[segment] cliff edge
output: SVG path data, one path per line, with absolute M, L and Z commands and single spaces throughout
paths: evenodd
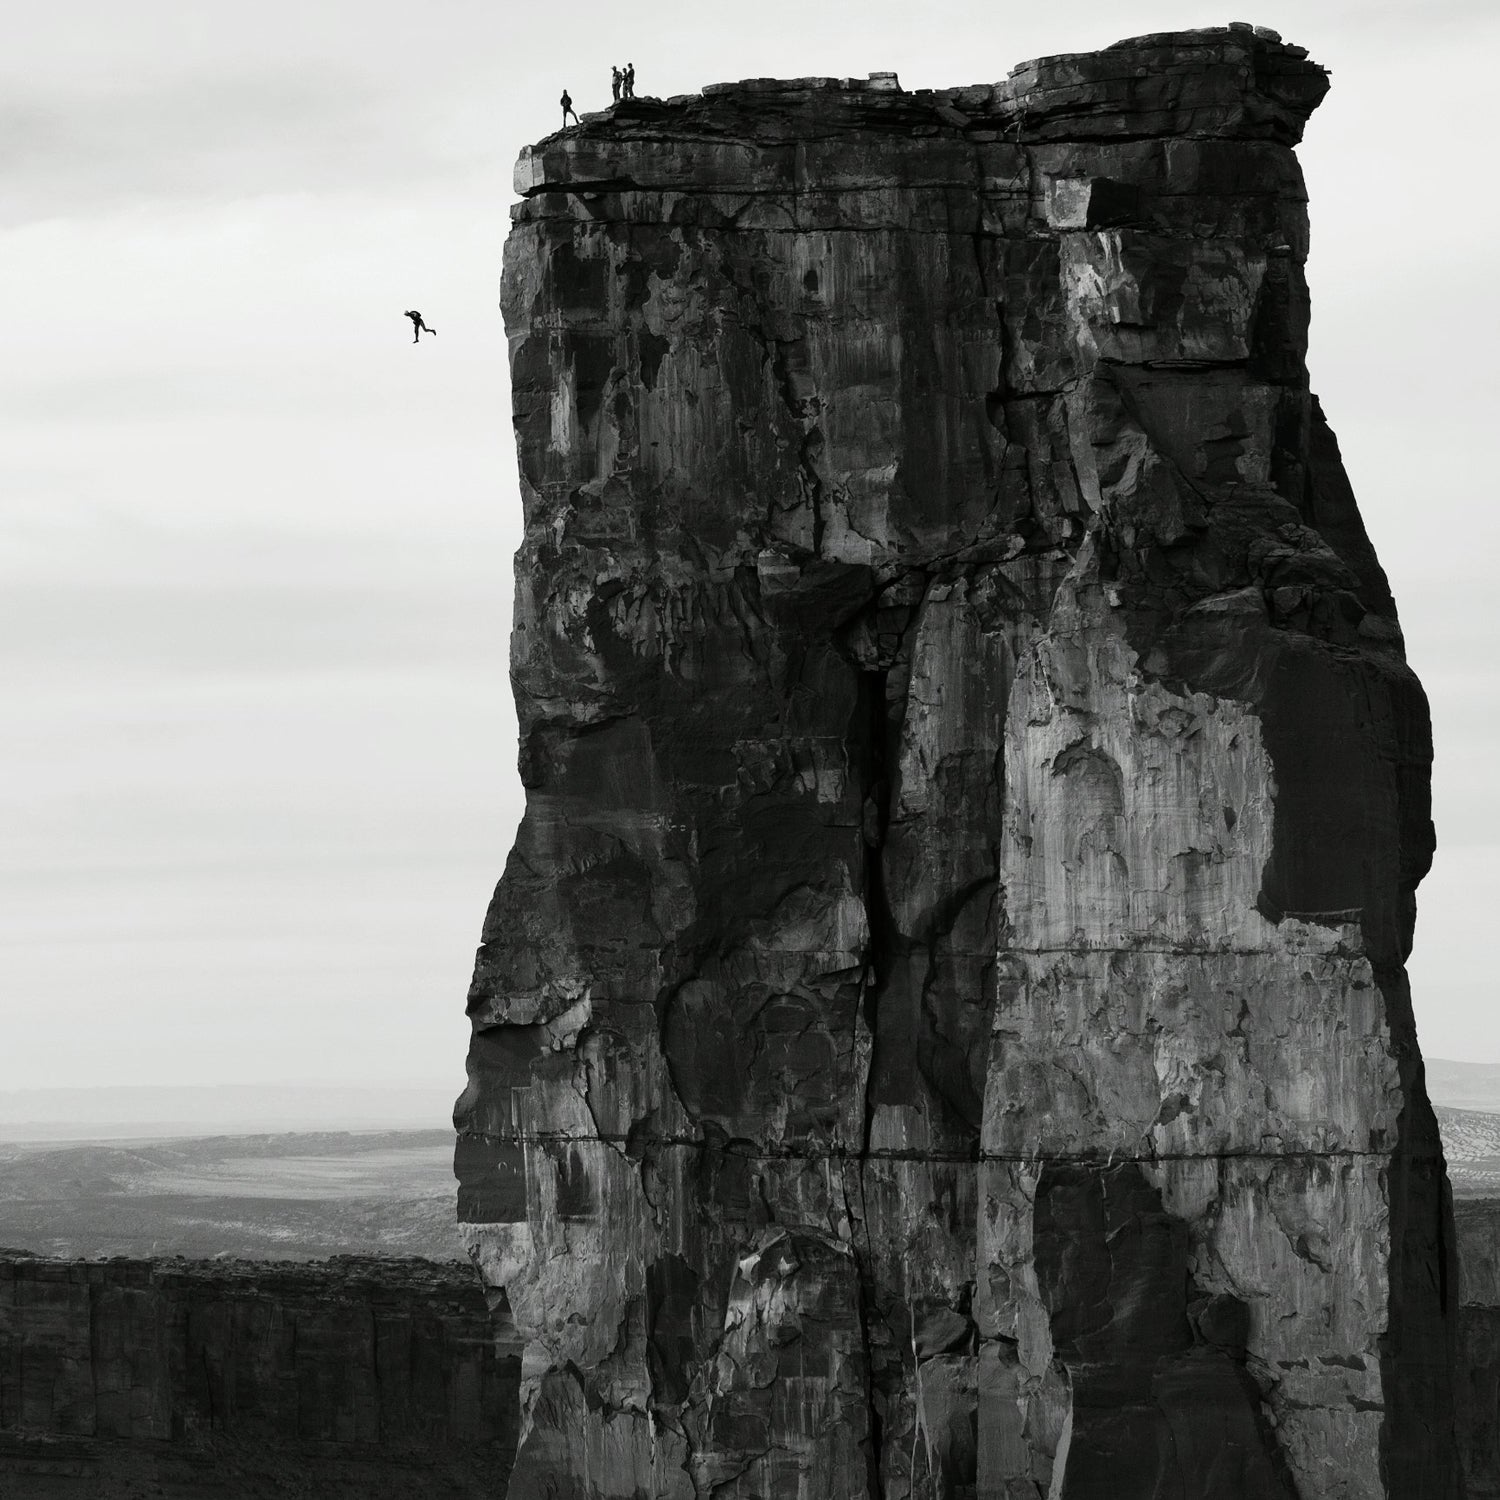
M 908 94 L 893 79 L 751 81 L 672 101 L 632 100 L 522 153 L 503 283 L 525 518 L 511 656 L 528 808 L 486 923 L 471 995 L 470 1085 L 457 1106 L 459 1215 L 497 1311 L 527 1343 L 513 1496 L 1172 1498 L 1455 1497 L 1453 1233 L 1441 1149 L 1423 1085 L 1405 974 L 1418 884 L 1431 858 L 1428 719 L 1387 587 L 1306 372 L 1306 196 L 1293 148 L 1328 79 L 1301 49 L 1239 26 L 1157 36 L 1028 64 L 997 85 Z
M 252 1500 L 317 1494 L 321 1500 L 477 1500 L 503 1491 L 516 1441 L 519 1350 L 498 1339 L 472 1274 L 462 1264 L 347 1256 L 324 1262 L 57 1260 L 0 1250 L 0 1494 L 10 1500 Z

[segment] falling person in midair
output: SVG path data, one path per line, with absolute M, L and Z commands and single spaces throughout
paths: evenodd
M 568 118 L 571 114 L 575 125 L 580 123 L 577 115 L 573 108 L 573 101 L 565 88 L 560 99 L 563 118 L 563 129 L 567 128 Z
M 413 343 L 419 342 L 421 332 L 425 331 L 434 336 L 436 331 L 426 325 L 420 312 L 413 310 L 407 310 L 403 315 L 412 320 L 414 333 Z

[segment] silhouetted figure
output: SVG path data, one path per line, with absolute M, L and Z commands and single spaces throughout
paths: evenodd
M 634 63 L 628 63 L 623 74 L 623 96 L 628 99 L 634 99 L 635 75 Z
M 577 115 L 573 108 L 573 101 L 565 88 L 560 99 L 563 116 L 563 128 L 567 127 L 570 114 L 575 125 L 580 123 Z
M 612 66 L 612 96 L 613 102 L 618 103 L 621 97 L 623 80 L 622 70 L 616 66 Z
M 420 311 L 408 310 L 403 314 L 413 321 L 414 343 L 419 342 L 421 332 L 425 331 L 434 336 L 436 331 L 425 324 Z

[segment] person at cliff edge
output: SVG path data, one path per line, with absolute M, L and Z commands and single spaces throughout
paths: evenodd
M 413 343 L 419 342 L 421 332 L 425 331 L 435 337 L 435 330 L 426 325 L 420 312 L 415 310 L 407 310 L 403 315 L 412 320 L 414 333 Z
M 562 125 L 565 130 L 568 123 L 568 118 L 571 114 L 575 125 L 580 123 L 577 115 L 573 108 L 573 101 L 565 88 L 560 100 L 563 116 Z

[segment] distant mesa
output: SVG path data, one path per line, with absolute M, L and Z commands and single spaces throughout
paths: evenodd
M 120 1496 L 173 1493 L 251 1500 L 316 1491 L 325 1500 L 426 1500 L 503 1492 L 516 1442 L 519 1350 L 495 1340 L 483 1296 L 467 1267 L 352 1257 L 298 1266 L 240 1261 L 48 1261 L 0 1251 L 0 1494 L 19 1497 Z

